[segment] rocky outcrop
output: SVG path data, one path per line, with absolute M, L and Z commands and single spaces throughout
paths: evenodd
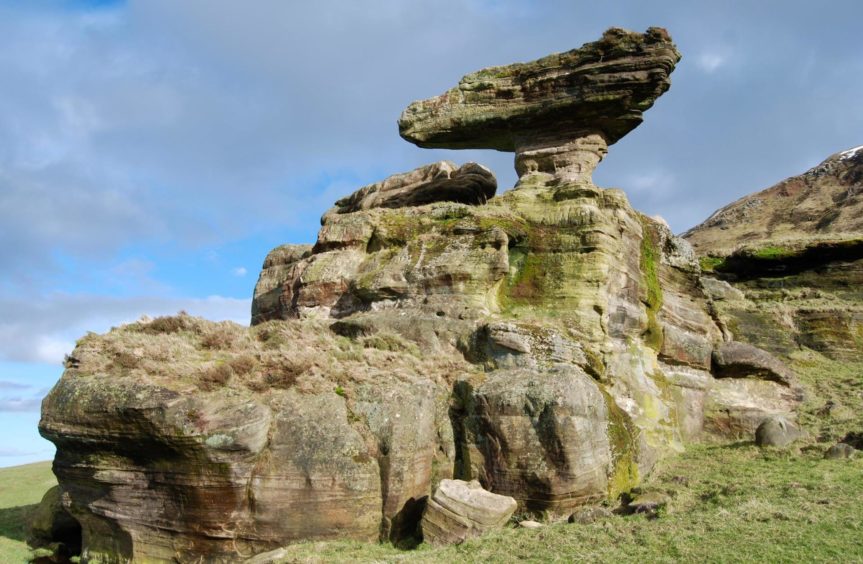
M 477 478 L 492 491 L 515 498 L 522 507 L 568 515 L 573 507 L 605 498 L 608 494 L 608 481 L 613 469 L 613 455 L 609 429 L 611 416 L 600 388 L 587 374 L 575 367 L 547 371 L 523 370 L 500 370 L 490 373 L 487 379 L 474 389 L 466 382 L 461 385 L 461 405 L 456 406 L 456 423 L 463 447 L 456 460 L 461 474 Z
M 364 187 L 350 195 L 337 201 L 334 206 L 326 215 L 347 213 L 374 208 L 395 208 L 419 206 L 436 202 L 457 202 L 472 205 L 482 205 L 495 194 L 497 187 L 496 179 L 490 170 L 478 163 L 468 163 L 457 168 L 455 164 L 449 161 L 441 161 L 418 168 L 412 171 L 391 176 L 384 180 Z
M 516 167 L 520 176 L 530 172 L 548 172 L 571 179 L 588 177 L 606 152 L 608 147 L 642 122 L 642 115 L 670 85 L 669 76 L 680 57 L 665 29 L 651 27 L 643 35 L 615 28 L 607 31 L 600 40 L 577 49 L 530 62 L 489 68 L 464 76 L 456 87 L 437 97 L 412 103 L 399 118 L 399 131 L 403 138 L 422 147 L 491 149 L 516 152 Z
M 708 220 L 684 234 L 698 252 L 706 272 L 703 285 L 711 296 L 716 318 L 737 341 L 744 341 L 785 358 L 805 348 L 838 362 L 860 362 L 863 358 L 863 298 L 858 290 L 863 280 L 863 148 L 859 147 L 835 154 L 806 173 L 783 181 L 771 188 L 744 198 L 714 213 Z
M 422 518 L 421 527 L 424 541 L 434 545 L 456 544 L 481 535 L 485 532 L 504 526 L 515 511 L 517 504 L 513 498 L 488 492 L 477 481 L 443 480 L 429 501 Z
M 251 320 L 254 325 L 269 319 L 281 318 L 283 312 L 292 306 L 293 288 L 285 285 L 285 281 L 293 278 L 295 265 L 301 260 L 309 256 L 312 250 L 312 245 L 282 245 L 269 252 L 264 261 L 255 289 L 252 303 Z
M 82 527 L 84 559 L 236 561 L 303 538 L 402 539 L 415 535 L 424 509 L 426 539 L 457 536 L 507 519 L 513 506 L 563 519 L 580 506 L 630 491 L 662 456 L 729 420 L 751 423 L 772 397 L 771 412 L 792 412 L 797 400 L 778 367 L 749 350 L 744 363 L 721 348 L 737 329 L 708 297 L 695 252 L 663 224 L 633 210 L 623 191 L 596 187 L 588 176 L 606 147 L 641 122 L 642 114 L 664 90 L 679 55 L 663 29 L 641 34 L 612 29 L 596 44 L 527 64 L 480 71 L 438 101 L 413 104 L 402 116 L 402 134 L 424 145 L 479 146 L 516 151 L 520 179 L 516 188 L 491 199 L 492 176 L 477 165 L 434 164 L 362 189 L 325 214 L 314 246 L 282 246 L 268 255 L 254 293 L 251 328 L 205 322 L 183 315 L 139 322 L 80 340 L 61 380 L 44 401 L 40 431 L 59 448 L 54 467 L 64 493 L 63 505 Z M 448 479 L 477 480 L 484 489 L 514 499 L 494 518 L 453 510 Z M 717 367 L 733 371 L 718 380 L 709 372 Z
M 775 381 L 785 385 L 790 386 L 794 380 L 794 376 L 784 363 L 767 352 L 745 343 L 733 342 L 720 344 L 713 352 L 714 375 L 718 377 L 759 378 Z

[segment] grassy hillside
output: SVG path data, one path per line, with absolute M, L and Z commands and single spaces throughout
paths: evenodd
M 36 505 L 47 490 L 57 483 L 51 469 L 51 462 L 40 462 L 32 464 L 7 468 L 0 468 L 0 562 L 11 564 L 25 562 L 29 551 L 25 543 L 26 535 L 26 523 L 30 512 Z

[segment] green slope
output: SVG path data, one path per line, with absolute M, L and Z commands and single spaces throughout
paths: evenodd
M 57 483 L 51 469 L 51 462 L 41 462 L 27 465 L 5 468 L 0 468 L 0 562 L 12 564 L 26 561 L 29 551 L 25 543 L 26 537 L 26 524 L 29 514 L 37 505 L 45 492 Z

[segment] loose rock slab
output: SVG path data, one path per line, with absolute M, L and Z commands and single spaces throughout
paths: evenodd
M 348 196 L 337 201 L 334 207 L 325 214 L 325 218 L 332 214 L 341 214 L 376 208 L 397 208 L 423 205 L 435 202 L 448 201 L 476 205 L 483 204 L 496 193 L 497 185 L 496 178 L 490 170 L 479 164 L 470 162 L 458 167 L 450 161 L 439 161 L 408 172 L 393 175 L 381 181 L 365 186 Z
M 498 495 L 487 491 L 476 481 L 467 482 L 460 480 L 443 480 L 429 501 L 421 522 L 422 531 L 425 542 L 435 545 L 458 544 L 469 538 L 476 537 L 489 530 L 502 527 L 509 519 L 515 510 L 518 503 L 511 497 Z

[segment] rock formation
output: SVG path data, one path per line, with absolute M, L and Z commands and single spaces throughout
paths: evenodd
M 555 54 L 532 62 L 489 68 L 464 76 L 456 87 L 437 97 L 412 103 L 403 113 L 399 121 L 400 135 L 421 147 L 493 149 L 516 152 L 516 168 L 520 176 L 528 172 L 545 172 L 572 179 L 589 175 L 605 154 L 609 145 L 617 141 L 642 122 L 642 115 L 670 85 L 669 76 L 681 57 L 664 28 L 650 28 L 644 35 L 615 28 L 607 30 L 600 40 L 565 53 Z
M 80 340 L 62 378 L 44 401 L 40 431 L 59 448 L 54 465 L 67 511 L 82 525 L 84 558 L 231 561 L 306 538 L 401 539 L 415 534 L 429 497 L 445 479 L 476 480 L 490 492 L 513 497 L 521 510 L 564 519 L 580 506 L 630 490 L 667 453 L 677 451 L 704 431 L 750 432 L 767 415 L 793 416 L 799 397 L 792 374 L 767 352 L 732 344 L 738 331 L 717 306 L 716 292 L 732 297 L 742 292 L 716 279 L 709 299 L 695 252 L 662 224 L 633 210 L 622 191 L 593 186 L 589 175 L 608 146 L 641 122 L 642 115 L 667 88 L 678 54 L 666 32 L 652 27 L 645 35 L 612 29 L 594 44 L 526 64 L 492 68 L 469 75 L 444 97 L 411 105 L 399 121 L 402 135 L 426 147 L 486 147 L 515 151 L 520 180 L 515 189 L 493 198 L 493 176 L 480 166 L 439 163 L 365 187 L 324 215 L 316 244 L 280 246 L 267 256 L 255 291 L 251 329 L 181 316 L 142 321 Z
M 705 281 L 720 322 L 738 339 L 780 355 L 788 355 L 804 347 L 837 361 L 856 362 L 863 360 L 863 297 L 859 290 L 863 280 L 863 146 L 838 153 L 801 175 L 787 179 L 768 189 L 746 197 L 714 213 L 708 220 L 684 234 L 702 257 L 701 261 L 709 276 Z
M 334 208 L 326 214 L 336 213 L 343 214 L 379 207 L 392 208 L 419 206 L 435 202 L 449 201 L 477 205 L 485 204 L 496 192 L 497 182 L 490 170 L 476 163 L 469 163 L 457 168 L 453 162 L 441 161 L 408 172 L 391 176 L 384 180 L 364 187 L 350 195 L 337 201 Z

